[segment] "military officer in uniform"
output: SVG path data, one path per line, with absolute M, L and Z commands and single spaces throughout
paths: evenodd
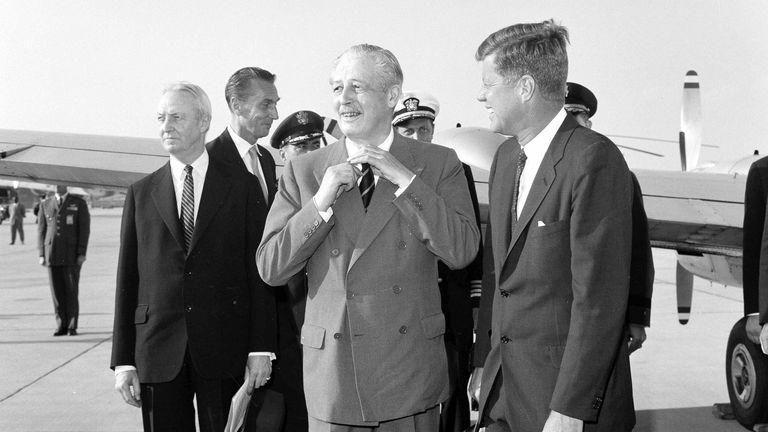
M 449 377 L 451 386 L 449 399 L 442 406 L 440 417 L 440 432 L 462 432 L 470 426 L 468 399 L 465 393 L 471 372 L 470 355 L 473 341 L 474 315 L 476 315 L 480 296 L 482 276 L 482 253 L 479 251 L 474 261 L 466 268 L 451 270 L 442 261 L 438 265 L 438 285 L 440 289 L 442 311 L 446 318 L 446 331 L 444 336 L 448 362 Z M 403 93 L 395 109 L 392 125 L 400 135 L 428 143 L 432 142 L 434 131 L 434 121 L 439 112 L 440 106 L 436 98 L 425 91 L 411 91 Z M 477 223 L 480 230 L 479 206 L 472 171 L 468 165 L 462 164 L 467 181 Z M 480 244 L 478 250 L 483 251 Z
M 273 134 L 270 142 L 272 147 L 278 150 L 283 162 L 293 159 L 303 154 L 316 150 L 326 144 L 323 132 L 324 128 L 324 118 L 315 112 L 307 110 L 302 110 L 294 113 L 285 118 L 279 125 Z
M 40 264 L 48 267 L 57 326 L 54 336 L 61 336 L 67 333 L 71 336 L 77 335 L 79 308 L 78 298 L 80 270 L 86 258 L 86 253 L 90 230 L 90 216 L 86 202 L 81 197 L 69 194 L 66 185 L 58 185 L 55 195 L 43 201 L 40 207 L 38 217 L 38 244 Z

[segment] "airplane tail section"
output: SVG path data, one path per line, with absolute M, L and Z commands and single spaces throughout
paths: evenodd
M 692 70 L 687 72 L 684 81 L 683 96 L 681 112 L 681 129 L 679 135 L 679 140 L 682 171 L 690 171 L 696 168 L 698 164 L 702 142 L 702 114 L 699 79 L 697 73 Z

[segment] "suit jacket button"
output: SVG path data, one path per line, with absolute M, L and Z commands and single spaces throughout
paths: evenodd
M 402 250 L 402 249 L 406 249 L 407 245 L 405 241 L 400 241 L 397 246 L 398 248 Z
M 395 284 L 392 288 L 393 292 L 396 294 L 397 294 L 401 293 L 402 289 L 400 286 L 396 285 Z
M 334 339 L 339 340 L 343 337 L 342 336 L 340 333 L 336 333 L 333 335 Z
M 404 334 L 406 334 L 408 329 L 407 330 L 407 326 L 401 326 L 399 329 L 399 333 Z
M 338 256 L 340 252 L 339 249 L 335 248 L 331 250 L 331 255 L 334 256 Z
M 503 335 L 500 339 L 501 342 L 505 344 L 509 343 L 511 341 L 508 337 L 504 336 Z
M 347 295 L 347 299 L 351 299 L 350 300 L 354 298 L 355 297 L 355 293 L 353 292 L 348 292 Z
M 186 312 L 191 312 L 192 310 L 192 306 L 188 305 L 187 307 L 186 305 L 186 309 L 185 307 Z
M 507 298 L 509 296 L 509 292 L 505 290 L 500 290 L 500 294 L 503 298 Z

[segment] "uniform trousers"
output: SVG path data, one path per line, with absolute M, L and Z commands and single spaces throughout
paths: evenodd
M 78 326 L 79 308 L 79 281 L 81 266 L 77 265 L 67 266 L 49 266 L 49 275 L 53 302 L 57 326 L 57 331 L 76 330 Z
M 448 400 L 442 404 L 442 408 L 440 416 L 440 432 L 461 432 L 470 427 L 470 412 L 468 397 L 466 391 L 470 376 L 469 361 L 470 352 L 466 349 L 460 349 L 452 338 L 446 337 L 445 342 L 446 351 L 448 359 L 448 367 L 450 386 L 450 395 Z
M 23 220 L 16 220 L 11 223 L 11 244 L 15 243 L 16 237 L 17 231 L 22 245 L 24 242 L 24 237 Z

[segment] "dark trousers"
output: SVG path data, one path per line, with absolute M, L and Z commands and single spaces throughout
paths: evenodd
M 466 391 L 470 376 L 469 359 L 469 349 L 459 349 L 454 341 L 446 337 L 445 344 L 448 361 L 448 367 L 450 386 L 450 395 L 448 400 L 442 404 L 442 410 L 440 416 L 440 432 L 461 432 L 469 428 L 470 424 L 469 411 L 470 411 L 468 398 Z
M 479 419 L 480 426 L 485 427 L 486 432 L 511 432 L 509 417 L 504 404 L 506 398 L 504 393 L 502 372 L 500 370 L 497 376 L 493 383 L 487 399 L 485 409 L 483 414 L 483 418 Z
M 195 432 L 195 409 L 192 398 L 197 398 L 197 415 L 201 432 L 222 432 L 226 425 L 231 399 L 242 383 L 242 379 L 205 379 L 196 372 L 188 353 L 179 373 L 172 381 L 163 383 L 141 383 L 142 417 L 145 432 Z
M 24 241 L 24 236 L 23 221 L 17 220 L 11 223 L 11 244 L 15 243 L 16 237 L 17 232 L 18 232 L 20 240 L 23 245 Z
M 49 275 L 53 302 L 57 326 L 57 331 L 76 330 L 78 325 L 79 307 L 79 288 L 80 266 L 76 265 L 72 266 L 49 266 Z

